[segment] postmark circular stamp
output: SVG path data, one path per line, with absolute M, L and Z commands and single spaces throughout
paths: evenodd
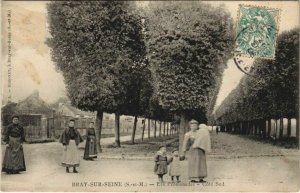
M 252 65 L 255 58 L 274 59 L 275 57 L 275 53 L 278 30 L 279 26 L 279 22 L 280 10 L 278 9 L 248 5 L 239 5 L 238 17 L 237 22 L 235 44 L 234 58 L 234 62 L 241 71 L 248 75 L 253 75 L 257 69 Z M 249 62 L 248 58 L 253 58 Z

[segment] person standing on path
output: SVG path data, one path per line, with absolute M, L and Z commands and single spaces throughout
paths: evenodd
M 2 164 L 2 172 L 6 172 L 8 174 L 19 174 L 19 172 L 26 171 L 25 161 L 22 143 L 25 142 L 25 135 L 23 127 L 19 124 L 19 117 L 17 116 L 13 116 L 12 119 L 12 124 L 11 124 L 5 129 L 4 134 L 4 141 L 6 144 L 6 148 L 4 158 Z
M 84 155 L 83 159 L 88 160 L 94 161 L 92 160 L 95 158 L 97 158 L 97 148 L 96 139 L 96 135 L 94 127 L 94 122 L 90 122 L 89 128 L 87 129 L 86 140 Z
M 180 159 L 180 157 L 178 153 L 179 153 L 177 149 L 176 149 L 172 151 L 173 156 L 172 156 L 169 161 L 170 163 L 169 175 L 171 176 L 172 183 L 174 180 L 175 175 L 176 177 L 176 179 L 179 184 L 180 180 L 181 170 L 180 161 L 183 159 Z
M 80 159 L 78 151 L 78 146 L 83 140 L 79 132 L 74 128 L 75 122 L 74 118 L 69 121 L 69 127 L 65 129 L 60 138 L 59 142 L 62 143 L 62 144 L 64 148 L 62 159 L 62 166 L 66 167 L 66 172 L 69 173 L 69 167 L 73 167 L 73 171 L 74 173 L 78 173 L 78 170 L 77 172 L 76 167 L 78 167 L 80 162 Z
M 159 147 L 159 151 L 156 153 L 154 161 L 155 161 L 154 171 L 158 176 L 159 182 L 163 183 L 164 182 L 163 177 L 168 171 L 168 163 L 169 165 L 168 158 L 166 152 L 166 147 L 163 145 Z
M 183 146 L 183 148 L 184 154 L 188 154 L 188 175 L 191 182 L 196 182 L 194 183 L 202 182 L 200 183 L 205 182 L 203 179 L 208 176 L 207 175 L 206 152 L 211 152 L 211 144 L 210 135 L 206 125 L 201 123 L 199 131 L 198 128 L 198 122 L 195 120 L 190 120 L 189 124 L 191 131 L 187 132 L 184 137 Z

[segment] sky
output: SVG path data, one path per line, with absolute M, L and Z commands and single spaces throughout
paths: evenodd
M 1 72 L 2 98 L 2 104 L 7 104 L 8 96 L 11 95 L 12 101 L 17 102 L 24 99 L 34 91 L 38 90 L 42 99 L 49 103 L 55 102 L 58 98 L 66 96 L 66 91 L 62 75 L 56 70 L 55 65 L 51 60 L 50 49 L 45 43 L 46 39 L 49 35 L 47 28 L 47 14 L 45 1 L 31 1 L 25 2 L 18 1 L 14 2 L 5 0 L 2 4 L 2 15 L 3 25 L 2 32 L 3 36 L 2 45 L 2 68 Z M 232 15 L 235 22 L 237 18 L 237 12 L 239 4 L 253 5 L 257 5 L 281 9 L 281 18 L 280 22 L 279 33 L 298 26 L 299 22 L 299 10 L 298 1 L 291 1 L 287 2 L 279 1 L 267 2 L 259 1 L 249 2 L 245 1 L 241 2 L 237 1 L 216 1 L 208 3 L 215 5 L 222 4 Z M 231 90 L 235 88 L 244 74 L 237 69 L 232 59 L 228 61 L 227 68 L 224 72 L 223 79 L 221 87 L 216 104 L 219 105 L 225 97 L 229 94 Z M 10 94 L 8 90 L 8 78 L 7 73 L 9 69 L 7 61 L 8 57 L 7 51 L 8 29 L 8 24 L 7 11 L 11 9 L 11 29 L 12 61 L 11 65 L 12 75 L 11 80 L 12 82 Z M 147 8 L 147 1 L 142 1 L 137 4 Z

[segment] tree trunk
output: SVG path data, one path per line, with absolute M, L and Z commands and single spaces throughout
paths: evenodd
M 253 136 L 254 134 L 254 123 L 251 119 L 250 126 L 250 135 Z
M 156 138 L 157 127 L 156 120 L 154 120 L 154 138 Z
M 257 120 L 257 125 L 256 123 L 257 129 L 257 134 L 260 138 L 261 136 L 261 125 L 260 120 Z
M 185 128 L 184 133 L 188 133 L 186 132 L 190 131 L 189 122 L 189 118 L 188 120 L 187 115 L 185 121 L 186 121 L 185 124 Z
M 300 130 L 299 125 L 299 119 L 297 116 L 296 121 L 296 137 L 298 145 L 298 149 L 299 147 L 299 128 Z
M 248 122 L 244 121 L 242 123 L 242 133 L 245 135 L 247 132 L 247 123 Z
M 258 133 L 257 120 L 254 120 L 254 134 L 256 137 Z
M 96 126 L 96 130 L 98 130 L 97 135 L 97 148 L 99 153 L 103 152 L 102 151 L 101 144 L 100 140 L 101 141 L 102 125 L 103 115 L 103 111 L 97 111 L 96 117 L 96 121 L 95 126 Z
M 174 130 L 172 131 L 172 135 L 175 135 L 176 133 L 176 125 L 172 124 L 174 125 L 170 125 L 170 129 Z
M 144 139 L 144 135 L 146 124 L 146 120 L 144 118 L 142 125 L 142 142 Z
M 184 155 L 182 154 L 184 153 L 182 147 L 183 149 L 183 141 L 186 130 L 186 117 L 185 113 L 181 113 L 180 118 L 179 133 L 179 151 L 180 155 Z
M 132 133 L 131 142 L 133 145 L 135 140 L 135 136 L 137 125 L 137 116 L 135 116 L 134 121 L 133 130 Z
M 288 118 L 287 131 L 287 137 L 291 137 L 291 120 L 292 119 Z
M 150 122 L 151 122 L 149 118 L 148 119 L 148 139 L 150 139 L 150 131 L 151 127 Z
M 277 139 L 277 134 L 278 126 L 276 118 L 274 121 L 275 121 L 275 125 L 274 130 L 275 130 L 275 134 L 274 138 Z
M 167 122 L 167 129 L 166 127 L 167 131 L 167 136 L 169 136 L 169 122 Z
M 120 140 L 120 117 L 119 113 L 115 113 L 115 143 L 117 147 L 121 147 Z
M 244 127 L 244 122 L 242 120 L 240 123 L 239 129 L 240 127 L 240 134 L 245 134 Z
M 282 138 L 283 136 L 283 118 L 280 118 L 280 123 L 278 124 L 280 124 L 279 128 L 280 128 L 279 134 L 279 138 Z
M 271 127 L 272 129 L 271 124 L 271 119 L 268 119 L 268 126 L 267 137 L 270 137 L 271 133 Z
M 245 134 L 244 125 L 245 122 L 241 121 L 240 124 L 240 134 Z
M 166 122 L 163 122 L 163 136 L 167 135 L 166 134 Z
M 161 121 L 159 121 L 159 137 L 161 137 L 161 128 L 162 130 L 161 125 Z
M 246 131 L 247 125 L 245 121 L 244 121 L 240 124 L 242 124 L 241 130 L 242 128 L 242 134 L 245 135 L 246 133 Z
M 262 137 L 265 138 L 266 138 L 266 122 L 263 118 L 261 121 L 262 133 Z
M 259 131 L 260 127 L 259 126 L 259 120 L 255 120 L 255 136 L 260 136 L 260 132 Z

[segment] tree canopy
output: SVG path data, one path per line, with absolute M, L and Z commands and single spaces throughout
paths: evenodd
M 135 80 L 136 76 L 131 76 L 135 71 L 135 67 L 144 61 L 145 48 L 143 39 L 141 18 L 134 12 L 134 6 L 132 2 L 114 2 L 102 1 L 100 2 L 53 2 L 48 4 L 49 26 L 50 33 L 52 37 L 48 39 L 48 43 L 51 48 L 52 58 L 59 70 L 63 73 L 68 93 L 73 105 L 81 109 L 88 110 L 102 110 L 108 112 L 113 112 L 122 111 L 127 107 L 130 88 Z
M 297 84 L 298 80 L 299 60 L 299 29 L 295 29 L 281 33 L 278 38 L 275 60 L 261 59 L 256 59 L 253 65 L 255 70 L 253 76 L 244 76 L 237 87 L 228 95 L 216 111 L 215 115 L 218 120 L 219 124 L 224 124 L 242 121 L 261 119 L 276 119 L 285 117 L 288 118 L 296 118 L 298 113 L 299 105 L 298 96 L 299 88 Z
M 214 8 L 206 4 L 199 2 L 190 2 L 189 4 L 182 2 L 150 2 L 149 9 L 146 14 L 147 38 L 147 51 L 154 82 L 154 92 L 156 93 L 159 104 L 163 109 L 167 109 L 175 113 L 184 113 L 191 116 L 197 114 L 196 118 L 204 118 L 212 98 L 211 94 L 216 89 L 218 78 L 222 73 L 225 67 L 227 60 L 231 57 L 230 53 L 232 46 L 232 20 L 229 14 L 221 8 Z

